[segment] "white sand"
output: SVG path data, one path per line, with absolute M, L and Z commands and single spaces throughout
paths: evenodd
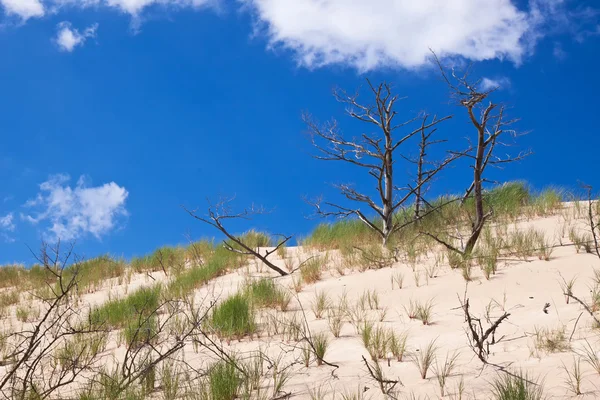
M 439 362 L 443 362 L 446 355 L 455 351 L 459 353 L 458 366 L 448 381 L 446 398 L 458 398 L 457 385 L 463 379 L 465 390 L 462 398 L 490 398 L 490 383 L 499 373 L 493 366 L 483 367 L 469 346 L 464 315 L 459 299 L 465 295 L 465 282 L 459 270 L 452 271 L 446 264 L 439 269 L 435 278 L 425 279 L 424 266 L 433 263 L 431 259 L 419 261 L 416 269 L 421 271 L 420 287 L 416 287 L 411 267 L 402 263 L 381 270 L 349 271 L 342 277 L 333 269 L 324 272 L 322 280 L 312 285 L 306 285 L 297 297 L 303 305 L 311 333 L 326 331 L 331 340 L 325 359 L 340 368 L 312 364 L 309 368 L 299 365 L 293 367 L 293 376 L 284 389 L 298 399 L 309 398 L 308 389 L 321 386 L 324 391 L 341 393 L 359 390 L 371 398 L 384 398 L 377 385 L 369 376 L 361 357 L 370 358 L 354 328 L 349 322 L 343 326 L 341 338 L 334 339 L 329 331 L 327 319 L 316 319 L 310 308 L 316 291 L 325 291 L 334 303 L 344 292 L 352 306 L 366 290 L 375 290 L 378 294 L 381 308 L 388 308 L 383 323 L 378 321 L 381 311 L 369 311 L 369 317 L 378 325 L 393 328 L 397 333 L 408 332 L 408 349 L 403 361 L 380 362 L 386 379 L 402 381 L 397 387 L 400 398 L 414 394 L 416 398 L 440 398 L 439 386 L 432 369 L 425 381 L 420 378 L 417 367 L 411 360 L 411 355 L 435 339 L 438 347 L 436 353 Z M 496 334 L 497 344 L 491 347 L 489 362 L 517 371 L 521 369 L 543 381 L 548 398 L 563 399 L 572 396 L 565 382 L 567 375 L 562 365 L 572 368 L 576 351 L 587 341 L 600 353 L 600 333 L 592 328 L 592 319 L 580 304 L 572 300 L 567 305 L 559 283 L 562 275 L 566 280 L 577 277 L 574 294 L 589 303 L 594 268 L 600 270 L 600 259 L 591 254 L 577 253 L 573 246 L 556 247 L 550 261 L 539 260 L 500 262 L 497 274 L 486 280 L 478 267 L 473 268 L 473 281 L 468 284 L 467 293 L 473 315 L 483 318 L 486 306 L 493 301 L 491 316 L 493 321 L 506 311 L 510 313 L 508 320 L 501 324 Z M 543 230 L 550 242 L 568 244 L 568 231 L 565 224 L 575 224 L 585 230 L 584 222 L 572 220 L 568 211 L 553 217 L 520 222 L 517 229 L 535 228 Z M 251 266 L 219 278 L 196 293 L 197 300 L 221 299 L 234 292 L 249 274 L 253 276 L 261 275 Z M 262 337 L 231 342 L 231 347 L 243 353 L 261 348 L 274 356 L 292 351 L 298 345 L 279 336 L 269 337 L 264 332 Z M 573 351 L 550 353 L 534 348 L 534 332 L 539 328 L 564 329 Z M 421 321 L 409 319 L 404 308 L 411 300 L 434 301 L 432 325 L 423 325 Z M 583 360 L 581 366 L 583 373 L 582 391 L 587 398 L 600 398 L 600 376 Z M 124 287 L 115 285 L 83 296 L 85 304 L 100 304 L 109 297 L 125 293 Z M 186 350 L 186 360 L 195 366 L 206 365 L 206 356 L 195 354 L 190 346 Z M 391 290 L 391 275 L 399 271 L 404 274 L 404 288 Z M 139 275 L 132 278 L 128 291 L 155 281 Z M 290 247 L 288 256 L 294 258 L 308 257 L 309 251 Z M 300 307 L 297 301 L 293 300 L 288 315 L 299 312 Z M 287 287 L 291 287 L 291 277 L 283 277 L 276 280 Z M 154 274 L 156 281 L 165 281 L 164 273 Z M 112 342 L 107 351 L 116 351 L 116 343 Z M 550 304 L 547 314 L 542 311 L 546 303 Z M 335 252 L 329 252 L 330 259 L 335 259 Z M 277 264 L 283 267 L 283 261 L 278 259 Z M 285 359 L 293 359 L 289 353 Z M 483 320 L 484 327 L 490 326 Z

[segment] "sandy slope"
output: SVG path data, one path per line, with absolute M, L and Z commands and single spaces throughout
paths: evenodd
M 505 310 L 512 315 L 498 330 L 497 338 L 503 337 L 493 348 L 489 361 L 516 370 L 521 369 L 544 380 L 547 394 L 551 398 L 568 398 L 570 394 L 565 384 L 566 372 L 561 368 L 562 362 L 569 368 L 573 363 L 574 352 L 546 353 L 535 349 L 533 335 L 537 328 L 554 329 L 564 327 L 568 337 L 572 334 L 571 346 L 577 351 L 587 339 L 600 353 L 600 336 L 598 330 L 591 330 L 592 319 L 574 300 L 567 305 L 560 286 L 561 276 L 568 280 L 576 275 L 575 294 L 588 301 L 594 268 L 600 268 L 600 259 L 590 254 L 577 253 L 573 246 L 555 248 L 551 260 L 509 261 L 488 282 L 478 269 L 474 269 L 475 279 L 468 284 L 467 291 L 473 314 L 483 317 L 484 311 L 490 301 L 496 302 L 491 319 L 499 317 Z M 398 332 L 409 331 L 408 350 L 413 353 L 435 339 L 438 345 L 437 356 L 442 363 L 448 352 L 460 351 L 458 368 L 448 384 L 450 396 L 457 395 L 456 388 L 462 376 L 466 390 L 463 398 L 488 398 L 489 382 L 498 374 L 493 367 L 484 368 L 469 347 L 465 331 L 466 326 L 459 300 L 465 293 L 465 282 L 460 273 L 444 267 L 427 284 L 423 270 L 419 288 L 415 284 L 412 268 L 399 262 L 392 269 L 372 270 L 340 276 L 335 272 L 325 273 L 325 279 L 304 289 L 298 297 L 306 309 L 313 300 L 315 291 L 325 291 L 334 300 L 345 292 L 350 303 L 355 302 L 365 290 L 376 290 L 380 298 L 381 307 L 389 308 L 385 320 L 380 325 L 392 327 Z M 356 386 L 368 387 L 367 393 L 375 398 L 382 396 L 376 385 L 369 377 L 361 358 L 368 355 L 352 325 L 346 324 L 339 339 L 332 340 L 326 360 L 341 367 L 333 372 L 326 366 L 301 368 L 286 389 L 306 399 L 308 388 L 322 385 L 330 391 L 356 390 Z M 422 380 L 409 355 L 404 362 L 381 362 L 386 378 L 402 381 L 401 393 L 408 396 L 412 392 L 418 397 L 440 398 L 438 383 L 432 371 L 427 380 Z M 432 299 L 435 305 L 432 325 L 424 326 L 420 321 L 408 319 L 404 307 L 411 299 L 425 301 Z M 519 230 L 530 226 L 544 230 L 548 238 L 560 238 L 563 217 L 557 216 L 518 224 Z M 600 397 L 600 376 L 582 361 L 584 376 L 582 390 L 586 396 L 593 398 Z M 327 320 L 316 320 L 311 311 L 306 310 L 311 331 L 328 331 Z M 405 274 L 404 288 L 391 290 L 390 275 L 399 270 Z M 238 348 L 247 350 L 257 345 L 256 341 L 246 341 Z M 550 303 L 548 315 L 542 311 L 546 303 Z M 371 312 L 372 319 L 379 319 L 380 312 Z M 422 270 L 428 261 L 424 260 L 416 267 Z
M 592 319 L 574 300 L 567 305 L 560 286 L 561 276 L 568 280 L 576 276 L 575 295 L 588 301 L 594 268 L 600 269 L 600 259 L 590 254 L 577 253 L 573 246 L 556 247 L 550 261 L 534 260 L 525 261 L 511 260 L 501 263 L 498 273 L 488 281 L 475 266 L 473 280 L 467 286 L 459 271 L 452 271 L 447 265 L 440 268 L 434 278 L 425 279 L 424 267 L 433 262 L 433 257 L 419 262 L 417 268 L 421 275 L 419 288 L 415 283 L 412 267 L 399 262 L 391 268 L 361 272 L 348 270 L 342 277 L 334 269 L 323 272 L 323 279 L 315 284 L 305 286 L 292 303 L 287 315 L 300 314 L 302 304 L 311 332 L 325 331 L 332 340 L 325 359 L 340 368 L 294 365 L 293 376 L 285 388 L 295 398 L 309 398 L 308 389 L 322 386 L 323 391 L 341 393 L 358 390 L 373 399 L 383 397 L 376 384 L 368 375 L 361 356 L 369 357 L 354 327 L 348 323 L 344 324 L 341 337 L 335 340 L 329 331 L 327 319 L 316 319 L 310 308 L 316 291 L 325 291 L 334 303 L 344 293 L 352 306 L 366 290 L 374 290 L 379 294 L 380 308 L 387 308 L 386 317 L 380 323 L 381 310 L 369 311 L 369 317 L 379 325 L 393 328 L 397 333 L 408 332 L 408 352 L 402 363 L 395 360 L 381 362 L 385 377 L 402 382 L 397 386 L 400 398 L 414 394 L 416 398 L 440 398 L 438 383 L 432 370 L 426 380 L 422 380 L 414 363 L 410 362 L 411 356 L 435 338 L 438 347 L 436 353 L 440 363 L 452 351 L 460 352 L 458 366 L 448 383 L 446 398 L 458 398 L 457 385 L 462 379 L 466 388 L 462 398 L 489 398 L 490 381 L 499 374 L 493 366 L 484 368 L 468 345 L 464 315 L 458 299 L 466 295 L 470 300 L 473 315 L 483 317 L 486 307 L 492 302 L 492 320 L 508 311 L 511 317 L 497 331 L 498 344 L 493 346 L 489 361 L 515 371 L 521 369 L 544 380 L 547 397 L 559 399 L 571 397 L 565 382 L 567 375 L 562 367 L 563 363 L 569 368 L 573 365 L 575 352 L 548 353 L 535 349 L 533 334 L 539 328 L 557 329 L 563 327 L 574 351 L 579 350 L 586 340 L 600 353 L 600 331 L 592 329 Z M 288 362 L 299 355 L 299 347 L 279 336 L 270 337 L 264 333 L 258 338 L 245 338 L 231 343 L 230 347 L 243 353 L 260 348 L 274 356 L 281 353 Z M 258 273 L 253 265 L 219 278 L 196 293 L 198 301 L 221 299 L 234 292 L 248 276 L 265 276 L 266 272 Z M 533 227 L 544 230 L 547 238 L 556 244 L 567 243 L 564 214 L 551 217 L 518 223 L 518 229 Z M 434 301 L 432 324 L 426 326 L 417 320 L 410 320 L 404 308 L 411 300 Z M 600 376 L 582 361 L 584 376 L 582 389 L 587 398 L 600 398 Z M 100 304 L 109 297 L 125 293 L 125 288 L 116 284 L 83 297 L 86 304 Z M 186 351 L 186 360 L 196 366 L 207 365 L 206 354 L 196 354 L 190 346 Z M 140 286 L 155 283 L 150 278 L 139 275 L 132 278 L 128 292 Z M 404 288 L 392 290 L 390 279 L 399 270 L 405 275 Z M 306 249 L 289 248 L 288 256 L 301 259 L 313 253 Z M 291 277 L 276 278 L 284 286 L 291 287 Z M 114 340 L 106 351 L 118 353 Z M 167 278 L 161 273 L 153 275 L 157 282 Z M 551 303 L 547 314 L 542 311 L 546 303 Z M 335 252 L 329 252 L 330 259 L 335 259 Z

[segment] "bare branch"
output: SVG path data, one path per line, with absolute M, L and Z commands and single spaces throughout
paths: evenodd
M 229 232 L 223 224 L 223 220 L 234 219 L 239 218 L 248 220 L 251 216 L 264 213 L 263 208 L 255 209 L 254 207 L 247 209 L 240 213 L 235 214 L 231 212 L 229 204 L 233 199 L 225 199 L 213 206 L 209 206 L 208 212 L 208 216 L 204 217 L 197 215 L 195 211 L 183 207 L 186 212 L 191 216 L 196 219 L 214 227 L 224 234 L 231 241 L 242 249 L 234 249 L 232 245 L 224 241 L 224 245 L 228 250 L 255 257 L 264 263 L 268 267 L 282 276 L 289 274 L 277 266 L 267 259 L 275 250 L 271 251 L 267 251 L 265 255 L 260 254 L 259 249 L 254 249 L 245 244 L 241 238 L 237 237 Z M 284 245 L 287 241 L 291 239 L 291 236 L 284 236 L 284 239 L 277 244 L 276 249 Z
M 383 82 L 377 85 L 367 80 L 368 87 L 373 100 L 367 104 L 358 101 L 358 93 L 351 95 L 342 90 L 333 91 L 335 99 L 347 106 L 347 114 L 352 118 L 376 128 L 376 133 L 363 133 L 359 138 L 345 139 L 335 121 L 323 126 L 318 125 L 305 113 L 304 120 L 308 127 L 312 143 L 320 153 L 315 159 L 343 161 L 362 168 L 375 180 L 377 196 L 361 193 L 349 185 L 338 185 L 337 187 L 345 198 L 351 201 L 366 204 L 377 216 L 382 221 L 380 226 L 369 220 L 360 209 L 347 207 L 332 203 L 325 203 L 332 207 L 335 211 L 324 211 L 319 203 L 312 203 L 316 207 L 318 215 L 344 217 L 355 215 L 380 236 L 385 244 L 393 232 L 397 230 L 393 217 L 394 213 L 414 196 L 422 196 L 422 186 L 427 184 L 452 161 L 458 158 L 458 154 L 450 156 L 445 160 L 419 172 L 420 179 L 414 184 L 402 188 L 394 182 L 394 156 L 397 150 L 413 137 L 420 134 L 426 137 L 426 141 L 430 144 L 429 138 L 439 124 L 451 118 L 451 116 L 429 118 L 428 114 L 420 113 L 402 122 L 396 122 L 397 113 L 396 108 L 400 97 L 394 94 L 390 84 Z M 411 128 L 413 123 L 418 123 L 417 127 Z M 424 159 L 419 165 L 424 165 Z

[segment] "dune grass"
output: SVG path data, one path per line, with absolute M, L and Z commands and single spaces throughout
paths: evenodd
M 328 261 L 320 257 L 315 257 L 308 260 L 300 267 L 300 275 L 304 283 L 311 284 L 316 282 L 321 279 L 323 265 Z
M 240 235 L 235 236 L 246 246 L 252 249 L 256 249 L 260 247 L 268 247 L 272 246 L 273 241 L 269 235 L 263 232 L 252 229 Z M 226 241 L 227 245 L 236 250 L 244 250 L 240 245 L 232 241 Z
M 76 368 L 78 363 L 83 364 L 91 362 L 100 353 L 106 350 L 108 336 L 102 332 L 97 333 L 77 333 L 61 344 L 55 353 L 55 359 L 63 369 Z
M 319 249 L 347 249 L 361 244 L 379 242 L 379 238 L 374 234 L 372 230 L 361 221 L 356 219 L 347 219 L 332 223 L 323 223 L 318 225 L 308 238 L 304 240 L 302 245 L 312 247 Z
M 125 326 L 121 333 L 121 339 L 126 343 L 128 347 L 136 348 L 144 344 L 155 343 L 158 339 L 158 333 L 159 329 L 158 324 L 158 318 L 156 314 L 147 315 L 138 315 L 133 319 L 127 321 Z
M 207 379 L 207 383 L 210 400 L 233 400 L 237 398 L 243 382 L 243 378 L 240 372 L 236 367 L 234 363 L 230 361 L 218 361 L 209 368 Z
M 330 343 L 329 339 L 324 332 L 316 333 L 312 338 L 313 352 L 316 360 L 317 366 L 322 366 L 324 358 Z
M 178 273 L 184 269 L 188 251 L 185 247 L 179 246 L 163 246 L 148 255 L 133 258 L 130 263 L 131 268 L 137 273 L 149 272 L 164 271 L 168 274 L 172 272 Z
M 216 306 L 213 311 L 210 321 L 210 325 L 217 335 L 230 339 L 235 338 L 239 339 L 247 335 L 252 334 L 258 329 L 256 324 L 254 310 L 250 301 L 243 293 L 237 293 Z
M 0 267 L 0 288 L 4 288 L 17 287 L 23 277 L 27 275 L 27 271 L 24 266 L 15 264 L 13 265 L 7 265 Z
M 525 182 L 519 181 L 514 182 L 508 182 L 495 187 L 484 193 L 484 201 L 489 209 L 493 210 L 495 216 L 511 219 L 517 219 L 522 213 L 522 209 L 531 201 L 531 193 Z M 467 206 L 474 208 L 473 198 L 470 196 Z
M 540 400 L 544 399 L 544 391 L 542 382 L 538 382 L 522 372 L 514 374 L 500 373 L 491 384 L 492 388 L 493 400 Z
M 0 294 L 0 309 L 14 305 L 18 303 L 20 298 L 19 292 L 16 290 L 12 290 L 1 293 Z
M 570 350 L 571 346 L 568 340 L 565 325 L 552 329 L 535 327 L 534 342 L 536 349 L 545 351 L 549 353 L 562 352 Z
M 416 351 L 413 355 L 412 360 L 419 370 L 419 373 L 422 379 L 426 379 L 428 372 L 436 359 L 436 354 L 438 347 L 436 343 L 437 339 L 433 339 L 425 348 L 421 348 L 417 353 Z
M 121 277 L 126 273 L 127 265 L 124 260 L 114 258 L 109 255 L 103 255 L 77 264 L 77 281 L 80 292 L 93 292 L 108 279 Z M 75 272 L 75 267 L 71 266 L 66 268 L 63 274 L 66 279 L 70 279 Z
M 103 325 L 110 329 L 117 329 L 124 328 L 132 321 L 148 316 L 156 311 L 160 304 L 161 292 L 161 285 L 157 285 L 141 288 L 123 298 L 111 300 L 98 307 L 95 308 L 90 312 L 89 319 L 92 325 Z
M 240 255 L 229 251 L 222 246 L 218 246 L 212 250 L 208 258 L 203 264 L 194 266 L 176 276 L 167 286 L 167 292 L 170 296 L 177 297 L 182 297 L 194 290 L 201 287 L 211 280 L 223 275 L 229 271 L 233 270 L 242 266 L 243 262 Z
M 131 260 L 131 270 L 141 272 L 165 270 L 170 277 L 168 283 L 139 289 L 124 298 L 111 300 L 93 309 L 89 317 L 94 324 L 103 324 L 111 329 L 121 329 L 120 338 L 132 346 L 149 342 L 157 331 L 158 318 L 155 314 L 163 299 L 182 297 L 212 280 L 245 264 L 249 258 L 232 252 L 210 241 L 199 241 L 187 247 L 165 246 L 148 255 Z M 229 339 L 251 335 L 258 330 L 256 312 L 258 308 L 273 308 L 285 311 L 291 299 L 289 293 L 272 280 L 260 279 L 247 282 L 239 293 L 227 298 L 213 309 L 206 324 L 219 336 Z M 313 309 L 318 318 L 328 315 L 327 322 L 334 337 L 338 338 L 346 316 L 357 327 L 362 323 L 361 336 L 373 360 L 397 358 L 401 362 L 406 351 L 407 335 L 396 335 L 392 330 L 374 326 L 365 320 L 367 311 L 380 310 L 385 317 L 385 308 L 379 308 L 377 292 L 362 294 L 360 310 L 332 309 L 326 314 L 328 299 L 324 293 L 317 296 Z M 525 215 L 541 216 L 550 214 L 559 208 L 564 194 L 552 188 L 535 195 L 523 182 L 512 182 L 487 190 L 485 196 L 486 207 L 494 212 L 493 219 L 515 221 Z M 379 238 L 361 221 L 348 220 L 330 224 L 320 224 L 303 244 L 323 250 L 338 248 L 343 255 L 356 253 L 363 263 L 387 256 L 387 249 L 381 247 Z M 409 262 L 416 264 L 433 243 L 426 238 L 414 238 L 419 230 L 434 229 L 442 235 L 445 228 L 463 228 L 468 221 L 467 214 L 473 210 L 472 198 L 463 203 L 454 202 L 438 212 L 433 213 L 397 235 L 392 243 L 400 247 Z M 501 248 L 523 258 L 535 256 L 546 260 L 550 258 L 550 244 L 536 231 L 517 231 L 500 241 L 490 228 L 483 235 L 476 256 L 485 260 L 479 263 L 488 277 L 495 272 Z M 0 308 L 17 304 L 20 292 L 12 288 L 31 287 L 45 287 L 56 279 L 39 265 L 31 268 L 14 265 L 0 268 L 0 289 L 7 289 L 0 294 Z M 244 380 L 235 363 L 220 361 L 209 368 L 204 384 L 208 399 L 239 399 Z M 129 270 L 124 261 L 105 255 L 80 263 L 80 289 L 92 291 L 108 279 L 121 277 Z M 435 353 L 437 348 L 434 340 L 413 357 L 422 378 L 426 379 L 428 371 L 434 369 L 443 393 L 447 378 L 453 369 L 455 356 L 447 356 L 444 364 L 437 364 Z M 512 377 L 493 381 L 494 396 L 499 399 L 537 399 L 536 394 L 524 379 Z M 72 354 L 103 351 L 106 341 L 82 341 L 75 338 L 73 343 L 67 343 L 58 358 L 67 369 Z M 561 351 L 565 340 L 564 332 L 536 330 L 537 347 L 550 351 Z M 319 281 L 327 257 L 317 257 L 306 263 L 299 272 L 306 284 Z M 329 345 L 328 336 L 323 332 L 311 337 L 307 366 L 312 355 L 320 366 Z M 411 318 L 420 319 L 425 326 L 431 322 L 433 304 L 431 300 L 425 303 L 411 302 L 407 312 Z M 252 230 L 241 235 L 243 243 L 252 248 L 272 246 L 272 239 L 266 234 Z M 19 320 L 30 321 L 34 311 L 21 307 L 16 310 Z M 391 277 L 392 287 L 403 288 L 403 274 L 397 272 Z M 396 218 L 402 221 L 412 218 L 412 208 L 399 212 Z M 598 362 L 592 350 L 585 361 L 597 369 Z M 448 253 L 448 262 L 453 266 L 464 268 L 464 259 L 453 260 Z M 431 202 L 435 205 L 454 199 L 446 196 Z M 427 277 L 434 278 L 437 264 L 427 271 Z M 362 246 L 367 253 L 356 252 L 355 246 Z M 68 278 L 71 271 L 68 267 L 64 272 Z M 131 393 L 132 398 L 145 396 Z M 380 268 L 380 264 L 375 262 L 373 268 Z M 368 260 L 359 257 L 367 254 Z
M 484 191 L 484 202 L 485 212 L 494 211 L 492 220 L 501 221 L 514 221 L 525 216 L 542 216 L 551 215 L 559 209 L 565 197 L 565 191 L 555 188 L 549 188 L 539 192 L 534 192 L 525 181 L 514 181 L 491 187 Z M 475 207 L 472 194 L 463 203 L 459 196 L 445 195 L 429 201 L 428 205 L 423 208 L 418 224 L 412 224 L 397 232 L 390 239 L 392 246 L 401 247 L 408 245 L 413 246 L 419 241 L 426 244 L 425 248 L 418 246 L 412 250 L 417 250 L 416 256 L 426 250 L 428 245 L 434 244 L 430 239 L 420 238 L 416 241 L 419 231 L 425 231 L 435 233 L 442 238 L 446 228 L 469 227 L 469 215 L 473 215 Z M 361 247 L 378 244 L 380 239 L 366 224 L 357 219 L 345 219 L 331 223 L 325 223 L 318 225 L 310 235 L 303 241 L 302 245 L 315 247 L 320 250 L 333 249 L 339 249 L 344 254 L 350 253 L 354 247 Z M 395 214 L 393 219 L 401 224 L 409 222 L 414 218 L 414 211 L 413 207 L 408 207 Z M 371 221 L 378 226 L 381 222 L 375 218 Z
M 291 300 L 291 296 L 289 292 L 278 286 L 273 280 L 267 279 L 259 279 L 247 283 L 244 292 L 245 294 L 250 300 L 255 307 L 262 308 L 260 307 L 274 308 L 286 311 Z

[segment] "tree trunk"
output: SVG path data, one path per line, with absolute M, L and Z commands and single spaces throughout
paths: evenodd
M 393 229 L 393 200 L 394 202 L 393 171 L 392 149 L 391 135 L 386 133 L 386 142 L 387 140 L 384 164 L 384 188 L 385 192 L 383 202 L 383 245 L 386 246 Z
M 485 151 L 485 131 L 483 127 L 478 128 L 478 143 L 474 171 L 474 188 L 475 210 L 475 221 L 472 226 L 472 232 L 464 250 L 464 255 L 469 256 L 472 252 L 484 225 L 485 219 L 483 204 L 482 174 Z

